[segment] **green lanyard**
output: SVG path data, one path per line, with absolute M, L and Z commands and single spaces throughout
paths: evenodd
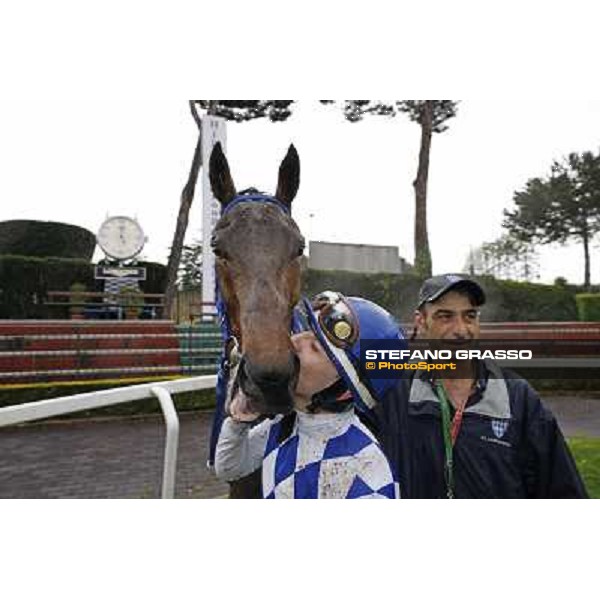
M 450 403 L 445 389 L 442 382 L 438 380 L 434 384 L 434 388 L 440 402 L 442 421 L 442 427 L 445 455 L 445 475 L 447 491 L 447 499 L 454 499 L 453 456 L 453 447 L 451 435 Z

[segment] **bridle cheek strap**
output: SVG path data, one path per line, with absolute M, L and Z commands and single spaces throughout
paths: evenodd
M 358 377 L 356 370 L 343 349 L 337 347 L 330 342 L 326 336 L 322 336 L 322 340 L 327 344 L 329 350 L 342 367 L 346 374 L 352 386 L 356 391 L 359 396 L 359 398 L 369 409 L 373 409 L 377 404 L 371 393 Z

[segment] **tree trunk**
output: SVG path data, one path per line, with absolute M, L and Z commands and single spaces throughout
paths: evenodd
M 423 277 L 431 277 L 432 271 L 432 265 L 427 232 L 427 184 L 433 123 L 433 117 L 431 101 L 425 101 L 420 121 L 421 129 L 421 141 L 417 176 L 413 183 L 415 191 L 415 226 L 414 235 L 415 257 L 414 267 L 416 272 Z
M 583 243 L 584 249 L 584 286 L 586 291 L 589 292 L 591 291 L 590 273 L 590 264 L 589 241 L 589 234 L 587 228 L 584 228 L 582 232 Z
M 200 119 L 195 111 L 194 104 L 190 103 L 191 110 L 199 129 L 199 134 L 187 182 L 182 191 L 180 199 L 180 206 L 174 235 L 167 267 L 166 283 L 164 301 L 163 318 L 170 318 L 175 295 L 177 276 L 181 258 L 185 236 L 188 224 L 190 210 L 194 196 L 199 172 L 202 162 L 202 127 Z

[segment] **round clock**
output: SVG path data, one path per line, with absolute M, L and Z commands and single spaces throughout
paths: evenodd
M 129 217 L 123 216 L 113 216 L 106 219 L 101 226 L 96 237 L 98 244 L 105 253 L 112 258 L 120 260 L 124 260 L 132 258 L 141 252 L 146 240 L 143 230 L 137 221 Z

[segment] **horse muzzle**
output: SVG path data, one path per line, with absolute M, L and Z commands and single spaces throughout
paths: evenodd
M 295 354 L 290 353 L 288 364 L 283 368 L 275 369 L 271 367 L 265 368 L 249 361 L 246 357 L 242 357 L 237 374 L 237 384 L 249 399 L 252 412 L 263 414 L 286 414 L 292 411 L 294 406 L 294 390 L 297 382 L 299 370 L 299 360 Z

